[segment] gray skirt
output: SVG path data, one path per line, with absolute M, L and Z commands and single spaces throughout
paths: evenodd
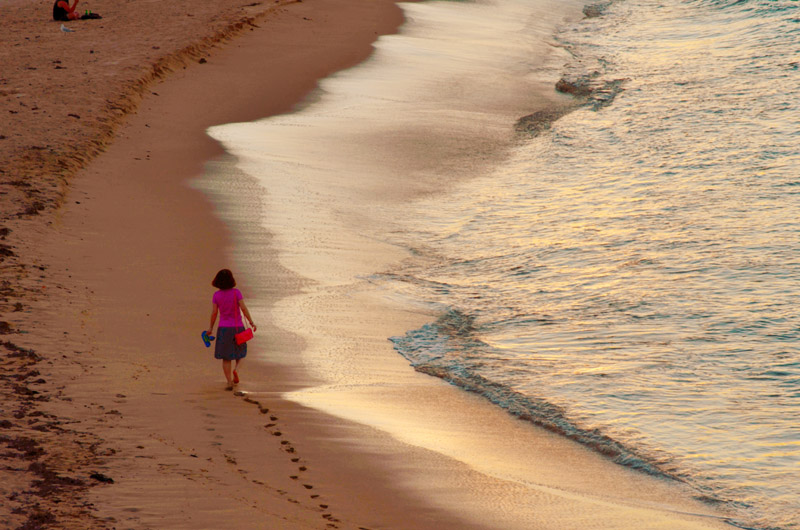
M 214 356 L 216 359 L 231 360 L 236 360 L 244 358 L 247 353 L 247 342 L 237 346 L 234 335 L 245 330 L 241 325 L 237 327 L 218 327 L 215 342 L 215 352 Z

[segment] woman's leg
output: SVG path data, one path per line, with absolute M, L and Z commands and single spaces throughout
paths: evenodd
M 243 361 L 243 358 L 239 359 L 236 359 L 236 360 L 233 372 L 233 381 L 236 385 L 239 381 L 238 372 L 240 366 Z
M 223 360 L 222 363 L 223 371 L 226 377 L 227 383 L 228 383 L 228 387 L 232 387 L 231 361 L 232 360 Z

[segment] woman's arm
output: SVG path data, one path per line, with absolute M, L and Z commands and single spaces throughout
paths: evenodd
M 253 331 L 257 331 L 257 327 L 253 322 L 252 318 L 246 305 L 243 299 L 239 299 L 239 306 L 242 312 L 250 323 L 252 325 Z
M 213 303 L 212 304 L 212 310 L 210 318 L 210 323 L 209 327 L 207 331 L 209 336 L 213 334 L 213 328 L 216 321 L 217 316 L 218 312 L 218 308 L 217 304 Z

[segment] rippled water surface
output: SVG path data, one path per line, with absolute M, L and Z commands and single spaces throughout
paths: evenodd
M 419 258 L 389 280 L 409 294 L 442 309 L 439 321 L 394 339 L 398 348 L 417 368 L 482 393 L 500 405 L 585 442 L 632 466 L 689 480 L 702 493 L 736 507 L 742 524 L 763 528 L 800 528 L 800 281 L 800 10 L 794 1 L 731 1 L 627 0 L 607 6 L 604 14 L 564 29 L 557 41 L 573 55 L 568 74 L 618 82 L 623 89 L 608 106 L 581 108 L 565 116 L 538 137 L 521 136 L 508 159 L 445 196 L 438 194 L 414 203 L 399 242 L 416 250 Z

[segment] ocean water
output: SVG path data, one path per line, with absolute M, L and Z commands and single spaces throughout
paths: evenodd
M 690 483 L 702 498 L 734 508 L 743 527 L 800 529 L 800 50 L 800 6 L 794 1 L 625 0 L 587 10 L 592 16 L 562 29 L 555 38 L 572 55 L 563 72 L 572 85 L 598 89 L 583 105 L 534 135 L 522 131 L 508 158 L 445 196 L 435 196 L 414 202 L 406 244 L 416 249 L 421 259 L 389 277 L 417 297 L 441 306 L 441 318 L 392 341 L 416 368 L 483 395 L 513 413 L 580 441 L 625 465 Z
M 588 6 L 579 1 L 477 0 L 402 4 L 408 21 L 399 34 L 381 38 L 368 62 L 324 80 L 314 98 L 293 114 L 250 124 L 214 128 L 211 132 L 265 188 L 265 224 L 273 234 L 285 266 L 331 292 L 365 287 L 436 316 L 427 324 L 390 338 L 396 350 L 417 370 L 479 394 L 514 415 L 574 439 L 627 467 L 688 483 L 699 498 L 734 511 L 736 524 L 746 528 L 800 529 L 800 221 L 800 9 L 791 0 L 625 0 Z M 367 379 L 352 351 L 344 347 L 306 362 L 343 386 Z M 390 266 L 360 248 L 374 243 L 402 250 L 405 259 Z M 314 257 L 334 255 L 321 270 Z

